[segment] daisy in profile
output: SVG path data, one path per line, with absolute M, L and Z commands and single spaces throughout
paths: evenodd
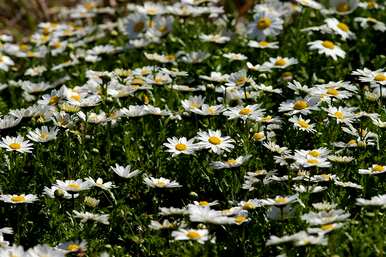
M 252 40 L 248 42 L 248 46 L 254 48 L 260 48 L 265 49 L 263 48 L 277 49 L 279 48 L 278 44 L 280 43 L 276 42 L 269 42 L 264 40 L 260 41 L 254 41 Z
M 377 164 L 373 164 L 372 167 L 367 168 L 369 169 L 359 169 L 359 174 L 372 175 L 376 175 L 381 174 L 386 172 L 386 166 Z
M 200 34 L 199 37 L 200 40 L 204 42 L 211 42 L 219 44 L 223 44 L 229 41 L 230 41 L 231 38 L 227 36 L 223 36 L 220 34 L 210 34 L 208 35 L 204 34 Z
M 379 85 L 386 86 L 386 71 L 385 73 L 384 69 L 380 69 L 373 71 L 369 69 L 365 68 L 363 69 L 358 69 L 352 72 L 352 75 L 358 76 L 360 81 L 362 82 L 369 83 L 373 86 Z
M 198 132 L 197 139 L 199 141 L 197 144 L 198 147 L 204 149 L 209 149 L 213 152 L 217 154 L 221 154 L 224 151 L 230 152 L 229 151 L 234 148 L 234 146 L 232 143 L 236 142 L 233 139 L 228 136 L 222 136 L 220 130 L 219 130 L 214 131 L 210 130 L 207 132 Z
M 261 205 L 282 207 L 288 204 L 298 201 L 298 194 L 294 194 L 296 195 L 286 196 L 277 195 L 274 199 L 269 198 L 267 199 L 262 199 L 261 201 Z
M 333 12 L 334 12 L 340 15 L 346 15 L 354 11 L 358 6 L 358 0 L 330 0 L 329 3 L 329 5 Z
M 264 110 L 259 108 L 261 107 L 258 103 L 254 105 L 242 106 L 230 107 L 227 111 L 223 112 L 223 115 L 228 116 L 228 119 L 236 119 L 240 118 L 245 121 L 248 119 L 251 120 L 257 121 L 261 119 L 264 115 Z
M 7 56 L 6 56 L 2 54 L 0 54 L 0 70 L 7 71 L 9 70 L 9 66 L 11 66 L 15 64 L 13 60 Z
M 345 58 L 346 53 L 338 46 L 331 41 L 329 40 L 323 40 L 325 41 L 320 40 L 316 40 L 316 41 L 309 42 L 308 45 L 310 46 L 310 50 L 318 50 L 319 55 L 320 54 L 323 54 L 332 58 L 336 61 L 339 58 L 337 57 L 344 58 Z
M 333 33 L 338 35 L 344 40 L 349 39 L 353 39 L 355 38 L 355 34 L 351 31 L 348 25 L 342 22 L 341 22 L 335 18 L 327 18 L 325 21 L 327 26 Z
M 303 119 L 301 115 L 299 116 L 294 116 L 289 119 L 290 122 L 293 123 L 294 127 L 302 131 L 305 131 L 310 133 L 314 133 L 316 132 L 315 128 L 315 124 L 311 124 L 310 121 L 310 119 Z
M 76 180 L 68 180 L 62 181 L 60 180 L 56 180 L 56 186 L 61 189 L 71 193 L 87 190 L 91 188 L 92 187 L 91 183 L 87 181 L 83 181 L 82 179 L 78 179 Z
M 84 180 L 90 183 L 89 184 L 93 187 L 98 187 L 104 190 L 110 191 L 109 190 L 116 187 L 112 182 L 106 182 L 104 183 L 102 178 L 98 178 L 97 180 L 92 179 L 94 178 L 89 177 Z
M 48 128 L 47 126 L 43 126 L 41 129 L 37 128 L 34 130 L 29 132 L 27 136 L 29 139 L 35 142 L 47 142 L 53 140 L 55 140 L 59 131 L 56 127 Z
M 7 136 L 1 140 L 0 145 L 0 147 L 5 149 L 7 151 L 14 151 L 22 153 L 31 153 L 33 148 L 32 149 L 32 145 L 29 140 L 23 140 L 25 139 L 21 136 L 19 135 L 16 137 L 11 137 Z
M 192 111 L 192 110 L 200 108 L 204 103 L 205 99 L 205 97 L 204 97 L 200 95 L 196 96 L 191 96 L 187 99 L 186 100 L 182 100 L 181 103 L 183 107 L 186 111 Z
M 177 231 L 173 231 L 172 234 L 172 238 L 173 236 L 175 240 L 191 240 L 196 241 L 201 244 L 204 244 L 206 240 L 207 242 L 209 239 L 208 234 L 208 230 L 206 229 L 185 229 L 181 228 Z
M 77 253 L 86 252 L 87 250 L 87 241 L 82 240 L 82 241 L 77 240 L 75 241 L 71 241 L 59 244 L 56 248 L 60 250 L 64 250 L 67 253 Z
M 353 21 L 358 22 L 361 27 L 365 29 L 371 27 L 375 30 L 379 31 L 384 32 L 386 31 L 386 27 L 385 23 L 382 22 L 375 19 L 376 18 L 368 17 L 355 17 Z
M 198 109 L 192 109 L 191 111 L 194 113 L 205 116 L 212 116 L 219 115 L 225 110 L 224 105 L 220 104 L 221 105 L 210 105 L 204 104 Z
M 194 142 L 194 138 L 189 140 L 188 140 L 184 137 L 180 138 L 175 137 L 171 138 L 168 138 L 167 141 L 169 142 L 162 144 L 167 147 L 166 151 L 172 154 L 172 158 L 180 154 L 185 154 L 189 155 L 194 153 L 196 146 L 193 142 Z
M 182 187 L 179 183 L 175 181 L 170 181 L 172 180 L 161 177 L 159 178 L 150 177 L 145 177 L 144 179 L 144 183 L 150 187 L 155 188 L 175 188 Z
M 323 6 L 319 3 L 317 1 L 311 0 L 294 0 L 298 3 L 304 6 L 312 8 L 318 10 L 323 9 Z
M 283 28 L 283 23 L 284 23 L 281 17 L 272 13 L 273 12 L 258 12 L 254 17 L 254 21 L 248 25 L 248 35 L 252 38 L 256 37 L 260 40 L 264 40 L 269 36 L 275 36 L 279 34 Z
M 318 105 L 318 99 L 309 97 L 305 97 L 307 98 L 297 98 L 293 100 L 288 100 L 284 102 L 281 103 L 279 107 L 279 112 L 286 112 L 288 115 L 301 114 L 305 115 L 310 113 L 315 110 L 319 109 L 317 105 Z
M 116 164 L 115 167 L 111 166 L 109 167 L 119 176 L 125 178 L 132 178 L 142 172 L 138 170 L 132 170 L 130 165 L 124 166 L 123 166 Z
M 278 56 L 279 57 L 273 58 L 269 58 L 269 61 L 262 64 L 265 66 L 271 68 L 282 69 L 286 68 L 291 65 L 297 64 L 298 62 L 299 61 L 295 58 L 290 58 Z
M 227 54 L 223 54 L 223 58 L 224 57 L 230 60 L 231 61 L 243 61 L 248 59 L 247 56 L 244 55 L 239 53 L 225 53 Z
M 13 195 L 0 195 L 0 200 L 7 203 L 17 204 L 24 203 L 31 203 L 38 200 L 38 198 L 36 195 L 30 194 L 26 194 L 28 195 L 23 194 L 19 195 L 15 194 Z
M 238 158 L 234 159 L 229 159 L 225 161 L 215 161 L 211 163 L 211 166 L 215 169 L 216 169 L 235 168 L 240 166 L 244 163 L 250 159 L 251 155 L 248 155 L 244 156 L 239 156 Z
M 42 257 L 46 256 L 55 257 L 65 257 L 65 253 L 59 250 L 54 248 L 47 245 L 37 245 L 32 248 L 31 248 L 27 251 L 28 255 L 26 256 L 37 257 Z

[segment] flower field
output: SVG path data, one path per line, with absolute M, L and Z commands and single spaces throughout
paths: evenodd
M 0 257 L 95 256 L 249 256 L 384 256 L 386 225 L 385 211 L 386 201 L 386 99 L 386 8 L 383 1 L 333 0 L 256 1 L 247 12 L 225 12 L 220 0 L 182 0 L 105 5 L 103 1 L 85 1 L 73 7 L 63 7 L 55 20 L 41 23 L 26 40 L 19 41 L 6 34 L 0 35 L 0 215 Z

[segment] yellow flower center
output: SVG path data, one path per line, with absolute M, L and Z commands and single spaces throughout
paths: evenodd
M 383 74 L 378 74 L 373 78 L 377 81 L 385 81 L 386 80 L 386 76 Z
M 160 188 L 164 188 L 166 186 L 166 182 L 162 180 L 157 179 L 156 181 L 155 179 L 154 185 Z
M 260 41 L 259 44 L 260 46 L 265 47 L 269 46 L 269 42 L 265 41 Z
M 326 225 L 322 225 L 321 228 L 323 231 L 333 230 L 332 229 L 336 226 L 333 224 L 324 224 Z
M 80 249 L 80 246 L 77 244 L 70 244 L 67 246 L 67 250 L 71 251 L 73 251 L 71 252 L 76 251 Z
M 339 91 L 337 89 L 333 88 L 328 88 L 326 92 L 327 92 L 328 95 L 337 96 L 339 95 Z
M 9 144 L 9 147 L 13 150 L 17 150 L 21 149 L 21 144 L 19 143 L 13 143 Z
M 322 42 L 323 47 L 330 49 L 332 49 L 336 46 L 335 45 L 332 41 L 326 40 Z
M 69 188 L 75 190 L 79 190 L 80 189 L 80 185 L 76 183 L 70 183 L 66 186 Z
M 297 124 L 301 127 L 307 129 L 305 128 L 309 128 L 310 125 L 303 119 L 301 119 L 297 121 Z
M 48 102 L 49 105 L 56 105 L 58 103 L 59 99 L 59 97 L 57 96 L 51 96 Z
M 306 161 L 308 162 L 307 163 L 311 165 L 315 165 L 321 162 L 317 159 L 310 159 Z
M 260 141 L 265 138 L 264 132 L 256 132 L 253 136 L 254 140 L 259 141 Z
M 272 116 L 268 115 L 266 117 L 265 115 L 262 119 L 263 122 L 269 122 L 272 118 Z
M 237 86 L 238 84 L 239 86 L 244 84 L 247 80 L 248 79 L 244 77 L 242 77 L 240 78 L 236 81 Z
M 248 201 L 249 202 L 244 203 L 242 207 L 244 210 L 248 210 L 253 209 L 256 207 L 252 202 Z
M 186 235 L 189 239 L 191 239 L 195 240 L 200 238 L 201 236 L 201 234 L 195 231 L 191 230 L 192 231 L 188 231 Z
M 208 142 L 214 145 L 217 145 L 221 143 L 222 142 L 221 138 L 220 138 L 216 136 L 211 136 L 210 138 L 209 136 Z
M 51 46 L 55 49 L 57 49 L 61 47 L 61 43 L 60 42 L 56 42 Z
M 278 58 L 274 64 L 277 66 L 284 66 L 286 64 L 286 60 L 282 58 Z
M 141 85 L 144 83 L 144 82 L 145 81 L 139 78 L 136 78 L 132 80 L 131 84 L 134 85 L 138 85 L 136 84 Z
M 133 27 L 133 31 L 137 33 L 141 32 L 144 28 L 145 24 L 143 21 L 138 21 L 140 22 L 135 23 Z
M 165 58 L 166 60 L 171 61 L 175 61 L 176 57 L 175 55 L 166 55 Z
M 76 101 L 80 101 L 81 97 L 79 94 L 75 94 L 70 97 L 70 98 Z
M 240 110 L 239 113 L 241 115 L 248 115 L 252 113 L 254 111 L 252 109 L 248 108 L 244 108 Z
M 237 160 L 233 159 L 230 159 L 226 161 L 226 163 L 232 166 L 237 164 L 238 163 Z
M 378 164 L 374 165 L 373 164 L 372 170 L 375 172 L 380 172 L 384 171 L 384 166 L 380 165 L 376 165 Z
M 270 27 L 272 23 L 272 20 L 268 17 L 263 17 L 258 20 L 257 25 L 256 25 L 259 30 L 264 30 Z
M 216 108 L 212 106 L 207 109 L 208 113 L 208 114 L 212 114 L 212 115 L 216 114 Z
M 294 104 L 294 109 L 299 110 L 305 109 L 309 106 L 307 102 L 303 100 L 297 100 Z
M 320 175 L 323 180 L 328 181 L 332 179 L 332 176 L 329 174 L 323 174 L 321 175 Z
M 341 120 L 345 117 L 344 116 L 343 112 L 340 111 L 336 111 L 338 112 L 334 112 L 336 113 L 334 114 L 337 119 Z
M 354 139 L 351 140 L 346 144 L 351 145 L 357 145 L 357 141 Z
M 319 157 L 321 155 L 319 151 L 317 150 L 313 150 L 308 153 L 308 154 L 314 157 Z
M 345 32 L 348 32 L 349 31 L 349 27 L 344 23 L 340 22 L 337 24 L 337 27 L 341 30 Z
M 187 149 L 187 145 L 185 144 L 179 143 L 175 145 L 175 149 L 179 151 L 185 151 Z
M 288 201 L 289 200 L 285 197 L 279 197 L 281 196 L 275 198 L 275 202 L 279 204 L 287 203 Z
M 235 220 L 236 224 L 240 224 L 246 221 L 247 221 L 247 217 L 242 215 L 239 215 L 235 217 Z
M 26 201 L 26 198 L 22 195 L 14 195 L 11 197 L 11 201 L 17 203 L 22 203 Z
M 207 206 L 210 204 L 206 201 L 200 201 L 199 204 L 201 206 Z
M 45 132 L 41 132 L 40 137 L 41 139 L 46 140 L 48 139 L 49 133 Z
M 350 6 L 346 3 L 342 2 L 344 3 L 340 3 L 336 6 L 336 10 L 339 12 L 346 12 L 350 10 Z

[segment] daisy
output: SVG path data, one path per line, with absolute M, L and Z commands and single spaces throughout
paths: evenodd
M 329 5 L 335 13 L 342 15 L 346 15 L 352 12 L 357 8 L 358 4 L 358 0 L 330 0 L 329 3 Z
M 144 179 L 144 183 L 153 188 L 175 188 L 182 187 L 179 183 L 175 181 L 170 181 L 172 180 L 161 177 L 159 178 L 149 177 L 145 177 Z
M 7 71 L 9 70 L 9 66 L 11 66 L 15 64 L 12 59 L 7 56 L 3 55 L 0 52 L 0 70 Z
M 298 63 L 298 60 L 295 58 L 290 58 L 278 56 L 279 57 L 273 58 L 270 57 L 268 62 L 263 63 L 263 67 L 264 66 L 272 68 L 282 69 L 287 68 L 287 67 Z
M 386 71 L 385 73 L 384 69 L 380 69 L 373 71 L 366 68 L 362 69 L 356 69 L 358 70 L 352 72 L 352 75 L 359 76 L 359 80 L 362 82 L 366 82 L 371 84 L 374 88 L 377 84 L 378 85 L 386 86 Z
M 92 220 L 103 224 L 108 225 L 110 224 L 108 218 L 109 218 L 109 214 L 95 214 L 88 212 L 79 212 L 75 210 L 73 210 L 74 215 L 75 213 L 75 218 L 80 218 L 82 223 L 86 223 L 88 220 Z
M 60 250 L 64 250 L 65 252 L 70 253 L 85 252 L 87 249 L 87 241 L 83 240 L 81 241 L 77 240 L 75 241 L 71 241 L 59 244 L 56 248 Z
M 318 105 L 318 100 L 314 98 L 308 97 L 306 98 L 298 98 L 294 100 L 287 100 L 286 102 L 282 102 L 279 107 L 279 112 L 286 112 L 288 115 L 301 114 L 305 115 L 310 113 L 314 110 L 318 110 L 317 103 Z
M 367 168 L 369 169 L 359 169 L 359 174 L 363 174 L 376 175 L 381 174 L 386 172 L 386 166 L 377 164 L 373 164 L 372 167 Z
M 31 153 L 33 148 L 31 147 L 32 145 L 29 140 L 24 141 L 24 139 L 22 136 L 18 135 L 17 137 L 11 137 L 7 136 L 4 138 L 2 138 L 2 140 L 0 143 L 0 147 L 6 149 L 6 151 L 14 151 L 22 153 Z
M 188 207 L 189 220 L 192 222 L 208 223 L 215 224 L 233 224 L 234 220 L 223 213 L 223 212 L 215 210 L 209 208 L 209 206 L 203 206 L 190 204 Z
M 317 1 L 311 0 L 294 0 L 298 3 L 304 6 L 312 8 L 318 10 L 323 9 L 323 6 L 319 3 Z
M 338 209 L 336 210 L 332 209 L 334 210 L 325 211 L 317 212 L 319 213 L 311 212 L 302 215 L 301 218 L 303 220 L 309 224 L 313 226 L 328 224 L 339 222 L 343 221 L 350 217 L 350 213 L 346 213 L 344 210 Z
M 30 131 L 27 136 L 29 139 L 35 142 L 47 142 L 53 140 L 55 140 L 59 131 L 60 130 L 54 127 L 50 128 L 46 127 L 48 126 L 43 126 L 41 129 L 37 128 L 33 131 Z
M 192 111 L 192 110 L 200 108 L 204 103 L 205 99 L 206 98 L 200 95 L 198 96 L 192 96 L 185 100 L 182 100 L 181 103 L 183 107 L 186 111 Z
M 355 22 L 359 22 L 360 26 L 365 29 L 371 27 L 375 30 L 379 31 L 384 32 L 386 31 L 386 27 L 385 23 L 382 22 L 375 19 L 376 18 L 368 17 L 355 17 L 354 20 Z
M 279 34 L 283 28 L 283 23 L 284 23 L 281 17 L 272 13 L 268 12 L 260 12 L 254 15 L 254 21 L 248 25 L 248 34 L 251 38 L 256 37 L 260 40 L 264 40 L 269 36 L 275 36 Z
M 378 195 L 373 197 L 369 200 L 362 198 L 358 198 L 356 199 L 356 203 L 357 205 L 366 206 L 381 206 L 385 207 L 386 205 L 386 194 L 382 195 Z
M 15 195 L 0 195 L 0 200 L 7 203 L 19 204 L 22 203 L 31 203 L 38 200 L 38 198 L 36 195 L 30 194 L 25 195 L 25 194 L 18 195 L 14 194 Z
M 26 256 L 37 257 L 49 256 L 52 257 L 65 257 L 65 253 L 47 245 L 37 245 L 32 248 L 31 248 L 27 251 L 28 255 Z
M 44 187 L 44 195 L 46 195 L 51 198 L 60 198 L 71 199 L 72 197 L 76 198 L 80 195 L 78 194 L 73 195 L 69 193 L 54 185 L 50 187 L 52 188 Z
M 55 186 L 59 187 L 59 188 L 68 192 L 73 193 L 81 191 L 90 189 L 93 186 L 87 181 L 83 181 L 82 179 L 78 179 L 76 180 L 67 180 L 63 181 L 59 180 L 56 180 L 56 184 Z
M 304 120 L 300 114 L 299 118 L 298 116 L 293 116 L 288 120 L 293 123 L 294 127 L 302 131 L 311 132 L 309 133 L 314 133 L 317 131 L 313 128 L 315 128 L 315 124 L 310 124 L 310 119 Z
M 173 231 L 172 234 L 172 238 L 173 236 L 175 240 L 193 240 L 198 242 L 201 244 L 202 244 L 206 243 L 204 242 L 209 240 L 208 234 L 208 230 L 206 229 L 185 229 L 181 228 L 177 231 Z
M 331 57 L 336 61 L 337 59 L 337 57 L 344 58 L 345 58 L 346 53 L 338 46 L 333 43 L 334 42 L 328 40 L 320 41 L 322 40 L 318 40 L 310 42 L 307 44 L 309 45 L 311 50 L 318 50 L 319 55 L 320 54 L 324 54 Z
M 224 57 L 231 60 L 232 61 L 237 61 L 235 60 L 242 61 L 249 59 L 244 55 L 239 53 L 225 53 L 227 54 L 223 54 L 223 58 Z
M 229 41 L 230 41 L 230 37 L 224 36 L 223 36 L 220 34 L 210 34 L 208 35 L 204 34 L 200 34 L 199 37 L 200 40 L 204 42 L 211 42 L 219 44 L 223 44 Z
M 169 142 L 162 144 L 168 148 L 166 151 L 170 153 L 172 153 L 172 157 L 174 157 L 180 154 L 186 154 L 188 155 L 193 154 L 196 148 L 195 144 L 193 143 L 195 138 L 188 140 L 184 137 L 180 138 L 174 137 L 172 138 L 168 138 L 167 141 Z
M 251 80 L 249 79 L 251 78 L 247 77 L 247 72 L 244 70 L 240 70 L 240 71 L 233 73 L 231 73 L 227 80 L 229 81 L 226 84 L 227 86 L 232 87 L 241 87 L 245 85 L 245 84 Z
M 286 197 L 288 196 L 281 196 L 279 195 L 277 196 L 273 199 L 267 198 L 269 199 L 262 199 L 261 201 L 262 205 L 272 206 L 273 205 L 279 207 L 285 206 L 285 205 L 298 201 L 298 195 L 296 194 Z
M 131 166 L 129 165 L 126 166 L 126 167 L 116 164 L 115 167 L 111 166 L 109 167 L 119 176 L 125 178 L 131 178 L 138 175 L 138 174 L 142 172 L 138 170 L 131 170 Z
M 230 159 L 226 161 L 216 161 L 211 163 L 211 166 L 215 169 L 233 168 L 241 166 L 244 163 L 250 159 L 251 155 L 247 155 L 245 156 L 239 156 L 238 158 L 234 159 Z
M 221 135 L 221 131 L 219 130 L 214 131 L 210 130 L 207 132 L 198 132 L 197 139 L 200 142 L 196 143 L 199 148 L 208 149 L 217 154 L 221 154 L 224 151 L 228 152 L 235 147 L 231 144 L 235 142 L 232 138 L 228 136 L 222 137 Z
M 200 115 L 209 116 L 219 115 L 223 112 L 225 108 L 224 105 L 220 104 L 221 105 L 214 105 L 210 106 L 206 104 L 204 104 L 198 109 L 196 108 L 191 110 L 192 112 Z
M 356 119 L 353 110 L 354 112 L 355 108 L 348 107 L 344 107 L 340 106 L 338 108 L 329 106 L 331 107 L 327 108 L 323 108 L 328 112 L 328 116 L 335 118 L 337 124 L 343 123 L 347 125 L 350 124 Z
M 278 44 L 280 43 L 276 42 L 269 42 L 264 40 L 260 41 L 254 41 L 252 40 L 248 42 L 248 46 L 254 48 L 263 48 L 277 49 L 279 48 Z
M 355 34 L 350 30 L 349 26 L 342 22 L 341 22 L 335 18 L 328 18 L 324 21 L 326 22 L 328 28 L 332 30 L 335 34 L 339 35 L 343 40 L 356 38 L 355 37 Z
M 85 179 L 91 186 L 92 187 L 98 187 L 104 190 L 109 190 L 116 187 L 112 182 L 107 182 L 103 183 L 103 179 L 99 178 L 95 181 L 93 178 L 89 177 Z
M 228 108 L 228 110 L 223 112 L 223 116 L 228 116 L 228 119 L 235 119 L 240 118 L 244 121 L 248 120 L 247 119 L 251 120 L 258 121 L 264 116 L 264 110 L 259 108 L 262 106 L 258 104 L 254 104 L 256 105 L 240 106 L 232 107 Z

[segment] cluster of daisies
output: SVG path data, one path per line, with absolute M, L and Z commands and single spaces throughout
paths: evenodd
M 17 42 L 8 34 L 0 34 L 0 133 L 0 154 L 4 160 L 0 167 L 0 200 L 3 209 L 0 221 L 0 256 L 124 256 L 208 256 L 237 255 L 241 249 L 255 249 L 256 253 L 243 250 L 243 256 L 293 256 L 306 253 L 310 256 L 318 256 L 320 247 L 328 248 L 328 254 L 350 255 L 350 243 L 334 241 L 349 236 L 351 242 L 361 242 L 360 235 L 348 235 L 359 224 L 365 228 L 375 222 L 369 218 L 378 215 L 386 205 L 382 179 L 386 170 L 386 161 L 383 155 L 386 118 L 383 103 L 386 93 L 386 60 L 381 49 L 385 30 L 385 6 L 381 1 L 329 0 L 258 1 L 244 16 L 227 15 L 219 0 L 188 0 L 123 5 L 110 0 L 112 6 L 104 6 L 105 1 L 95 0 L 60 9 L 56 22 L 42 22 L 28 39 Z M 38 227 L 43 215 L 49 225 Z M 374 208 L 378 214 L 370 214 L 369 208 Z M 376 237 L 370 230 L 365 236 Z

